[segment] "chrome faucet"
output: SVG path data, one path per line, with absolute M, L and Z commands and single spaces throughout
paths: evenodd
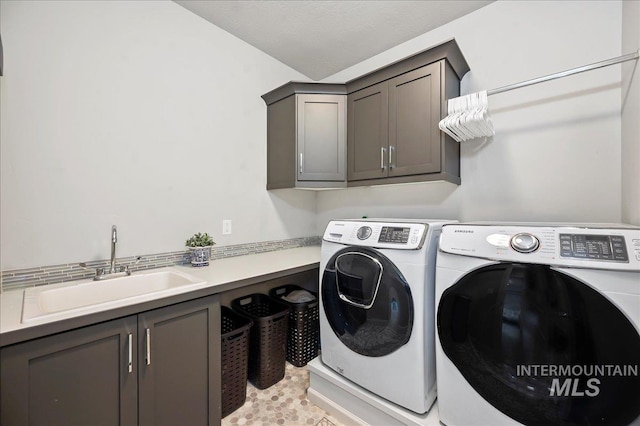
M 112 225 L 111 238 L 111 251 L 110 266 L 109 273 L 113 274 L 114 273 L 116 272 L 116 253 L 117 233 L 117 229 L 116 225 Z
M 127 275 L 125 276 L 131 275 L 130 265 L 124 266 L 116 267 L 116 253 L 117 233 L 117 229 L 116 225 L 113 225 L 111 231 L 111 253 L 109 270 L 107 271 L 102 267 L 93 269 L 87 266 L 87 264 L 83 262 L 79 264 L 82 268 L 95 271 L 94 279 L 95 281 Z M 137 256 L 133 265 L 134 266 L 140 262 L 142 256 Z

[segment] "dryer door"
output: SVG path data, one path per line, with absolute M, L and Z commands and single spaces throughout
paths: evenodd
M 584 283 L 545 265 L 503 263 L 481 268 L 466 275 L 442 294 L 437 313 L 438 334 L 444 353 L 474 389 L 486 400 L 505 414 L 523 424 L 568 425 L 628 425 L 640 415 L 640 378 L 638 368 L 640 357 L 640 334 L 624 313 L 603 295 Z
M 323 274 L 321 286 L 323 307 L 329 324 L 339 339 L 349 348 L 359 354 L 372 357 L 380 357 L 391 353 L 408 342 L 412 330 L 414 311 L 411 292 L 408 284 L 400 271 L 386 256 L 375 250 L 362 247 L 347 247 L 334 254 L 328 262 Z

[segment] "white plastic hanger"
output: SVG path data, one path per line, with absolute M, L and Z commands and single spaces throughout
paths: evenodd
M 489 137 L 495 134 L 489 114 L 488 105 L 488 96 L 486 91 L 480 92 L 449 99 L 447 105 L 448 115 L 439 122 L 439 128 L 449 135 L 455 140 L 459 142 L 470 140 L 480 137 Z

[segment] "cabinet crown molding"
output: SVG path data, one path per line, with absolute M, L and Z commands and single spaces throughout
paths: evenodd
M 470 68 L 459 47 L 454 38 L 439 45 L 427 49 L 372 71 L 368 73 L 346 82 L 347 92 L 349 94 L 388 79 L 444 59 L 449 64 L 460 81 Z
M 299 82 L 291 81 L 261 96 L 267 106 L 295 94 L 309 94 L 342 95 L 346 95 L 347 93 L 345 84 L 337 83 L 325 83 Z

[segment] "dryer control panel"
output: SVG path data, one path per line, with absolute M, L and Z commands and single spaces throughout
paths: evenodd
M 522 224 L 501 225 L 491 224 L 451 224 L 443 227 L 440 242 L 440 250 L 447 253 L 504 261 L 545 264 L 569 267 L 640 271 L 640 228 L 622 226 L 618 228 L 607 228 L 594 225 L 570 225 Z
M 421 249 L 429 228 L 429 224 L 423 223 L 402 223 L 386 222 L 364 221 L 331 221 L 326 228 L 323 238 L 326 241 L 349 245 L 383 248 L 411 250 Z

